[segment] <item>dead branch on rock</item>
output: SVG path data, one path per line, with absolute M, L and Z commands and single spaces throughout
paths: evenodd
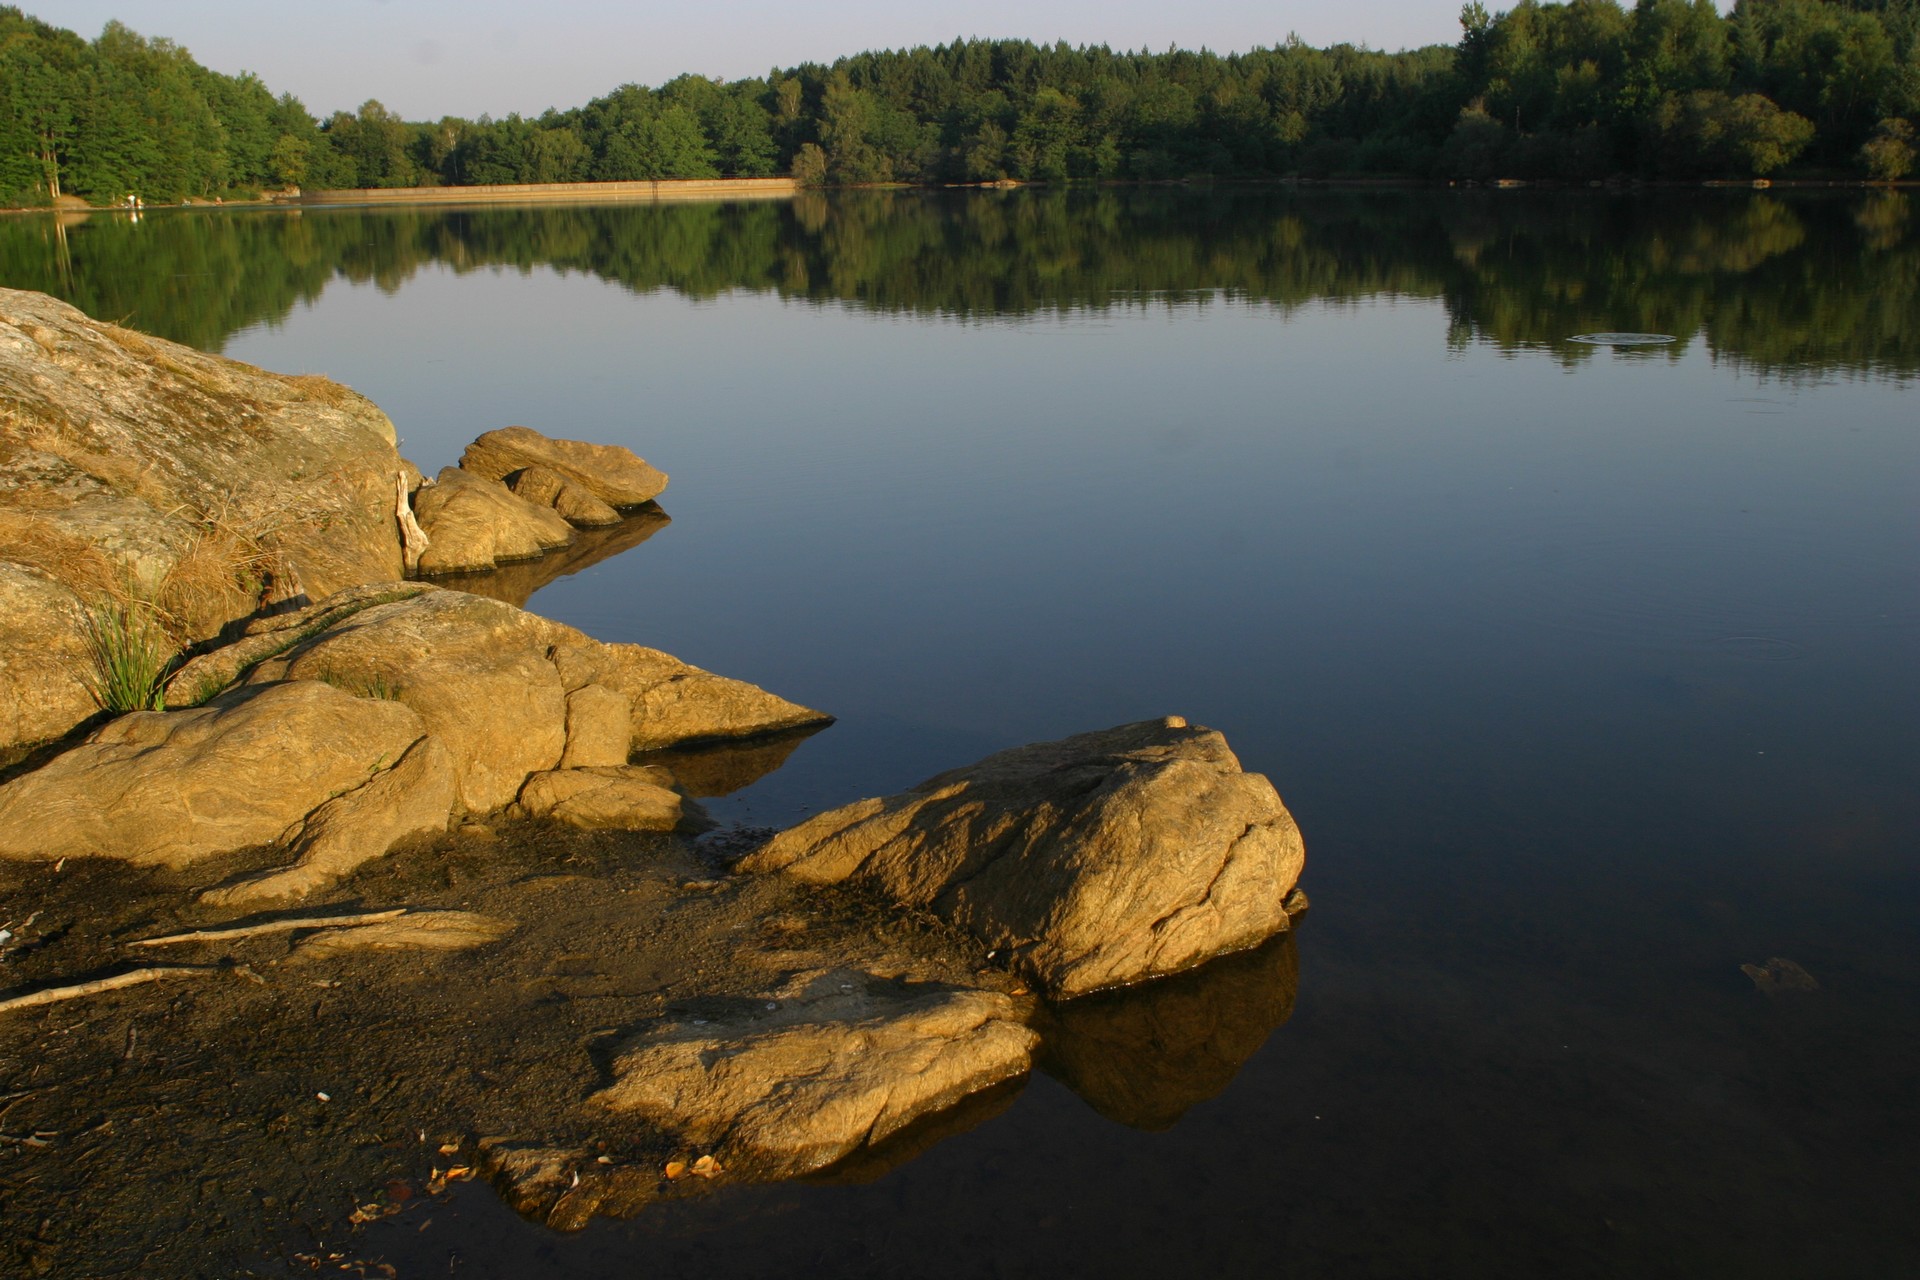
M 140 985 L 167 978 L 204 975 L 218 971 L 219 966 L 158 966 L 131 970 L 120 974 L 61 987 L 48 988 L 0 1001 L 0 1013 L 49 1004 Z
M 307 928 L 341 928 L 362 926 L 392 920 L 408 913 L 405 907 L 350 915 L 286 918 L 272 920 L 251 925 L 216 928 L 136 940 L 127 945 L 145 947 L 197 941 L 228 940 Z
M 418 523 L 410 505 L 406 474 L 399 471 L 396 475 L 396 516 L 401 531 L 405 572 L 411 574 L 417 572 L 421 557 L 429 544 L 429 539 Z

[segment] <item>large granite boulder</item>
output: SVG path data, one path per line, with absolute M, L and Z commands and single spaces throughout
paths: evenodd
M 307 815 L 291 839 L 293 863 L 263 871 L 204 893 L 201 900 L 210 905 L 235 906 L 297 898 L 329 885 L 367 861 L 381 856 L 403 839 L 445 831 L 457 792 L 451 758 L 437 738 L 422 737 L 390 768 L 378 773 L 355 789 L 329 799 Z
M 470 811 L 489 811 L 512 803 L 529 774 L 555 768 L 565 748 L 566 690 L 546 652 L 552 623 L 498 602 L 453 591 L 431 591 L 360 611 L 255 671 L 251 681 L 323 679 L 390 698 L 414 711 L 452 756 L 459 802 Z
M 491 570 L 497 563 L 530 560 L 573 541 L 573 527 L 551 506 L 527 501 L 500 483 L 452 466 L 439 471 L 436 483 L 418 489 L 413 501 L 416 518 L 429 541 L 419 561 L 419 571 L 426 576 Z
M 685 1142 L 757 1177 L 789 1176 L 820 1168 L 981 1090 L 1027 1073 L 1037 1036 L 1022 1023 L 1019 1003 L 1000 992 L 940 986 L 903 986 L 846 968 L 800 975 L 779 991 L 651 1024 L 615 1049 L 609 1082 L 591 1101 L 611 1111 L 638 1116 L 680 1135 Z
M 217 525 L 254 536 L 265 550 L 295 558 L 309 589 L 325 593 L 357 582 L 399 577 L 400 553 L 393 517 L 393 476 L 402 469 L 392 423 L 373 403 L 327 378 L 280 375 L 88 318 L 73 307 L 42 294 L 0 289 L 0 387 L 10 411 L 0 422 L 0 471 L 24 472 L 19 484 L 0 479 L 0 506 L 11 506 L 10 495 L 31 494 L 34 513 L 54 528 L 91 525 L 94 509 L 107 509 L 104 525 L 128 529 L 128 550 L 166 568 Z
M 654 500 L 667 486 L 667 476 L 624 447 L 549 438 L 525 426 L 513 426 L 484 433 L 462 452 L 461 469 L 488 479 L 511 481 L 527 468 L 541 468 L 577 485 L 612 508 L 632 507 Z
M 355 583 L 399 578 L 403 569 L 394 513 L 394 477 L 412 470 L 397 455 L 393 425 L 373 403 L 324 378 L 282 376 L 100 322 L 47 295 L 0 288 L 0 540 L 7 560 L 36 569 L 42 582 L 29 585 L 9 570 L 0 645 L 15 711 L 0 713 L 0 747 L 61 736 L 96 710 L 75 688 L 86 667 L 74 654 L 73 597 L 89 602 L 129 585 L 158 596 L 186 640 L 205 638 L 259 604 L 261 569 L 286 580 L 293 565 L 308 591 L 321 595 Z M 32 636 L 58 636 L 55 647 L 38 649 Z
M 1285 902 L 1304 865 L 1300 832 L 1267 779 L 1244 772 L 1219 733 L 1169 717 L 1002 752 L 967 768 L 940 775 L 903 794 L 846 805 L 782 832 L 740 864 L 749 871 L 781 871 L 818 883 L 852 881 L 873 885 L 904 904 L 931 910 L 969 930 L 1056 997 L 1068 997 L 1191 968 L 1217 955 L 1249 947 L 1289 927 Z
M 633 751 L 697 740 L 749 737 L 830 719 L 745 683 L 713 675 L 638 645 L 603 644 L 576 630 L 494 600 L 457 591 L 428 589 L 406 598 L 363 609 L 254 670 L 253 681 L 319 677 L 394 698 L 415 710 L 452 755 L 461 804 L 473 811 L 495 810 L 515 800 L 529 776 L 567 766 L 616 767 Z
M 183 867 L 209 857 L 281 839 L 332 798 L 356 790 L 396 764 L 426 733 L 420 716 L 401 703 L 359 697 L 320 681 L 304 680 L 232 692 L 203 707 L 183 711 L 135 713 L 118 718 L 43 766 L 0 787 L 0 857 L 42 861 L 103 855 L 142 865 Z
M 70 588 L 41 569 L 0 560 L 0 760 L 9 744 L 35 743 L 60 736 L 95 712 L 98 705 L 85 679 L 93 661 L 86 607 Z

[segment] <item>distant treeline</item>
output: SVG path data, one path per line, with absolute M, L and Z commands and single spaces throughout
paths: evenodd
M 980 40 L 853 56 L 727 83 L 686 75 L 654 89 L 628 84 L 579 108 L 522 118 L 405 122 L 374 101 L 319 121 L 292 95 L 275 96 L 256 76 L 212 73 L 168 40 L 143 38 L 114 22 L 93 42 L 0 5 L 0 203 L 46 203 L 65 192 L 103 203 L 131 194 L 158 201 L 286 188 L 386 187 L 792 174 L 808 184 L 919 183 L 1372 175 L 1435 178 L 1738 178 L 1794 172 L 1893 180 L 1914 170 L 1920 114 L 1920 0 L 1742 0 L 1723 18 L 1711 0 L 1639 0 L 1630 11 L 1609 0 L 1522 4 L 1493 17 L 1476 1 L 1463 9 L 1461 42 L 1390 54 L 1342 44 L 1318 50 L 1296 40 L 1243 54 L 1114 52 L 1106 48 Z
M 584 273 L 641 293 L 663 290 L 702 300 L 744 291 L 886 314 L 986 319 L 1114 308 L 1201 306 L 1228 299 L 1283 308 L 1394 297 L 1434 300 L 1446 309 L 1450 342 L 1551 349 L 1571 365 L 1596 354 L 1567 336 L 1603 328 L 1675 333 L 1683 344 L 1705 342 L 1719 360 L 1788 378 L 1850 372 L 1911 378 L 1920 373 L 1920 225 L 1909 193 L 1682 192 L 1649 199 L 1627 193 L 1211 186 L 1048 187 L 995 194 L 860 191 L 806 192 L 793 201 L 316 210 L 296 219 L 238 209 L 211 215 L 92 219 L 73 227 L 52 219 L 0 219 L 0 281 L 65 297 L 88 312 L 213 351 L 239 330 L 277 322 L 342 278 L 396 290 L 421 270 Z

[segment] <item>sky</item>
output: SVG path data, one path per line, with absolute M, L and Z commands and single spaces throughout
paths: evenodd
M 319 117 L 376 98 L 406 119 L 527 113 L 577 106 L 626 82 L 657 85 L 687 71 L 731 80 L 870 49 L 941 43 L 960 36 L 1108 44 L 1117 49 L 1199 48 L 1229 52 L 1278 43 L 1293 31 L 1313 46 L 1344 42 L 1391 50 L 1458 39 L 1458 0 L 1346 0 L 1338 6 L 1301 0 L 965 0 L 836 0 L 811 6 L 787 0 L 628 0 L 333 0 L 323 5 L 271 0 L 8 0 L 34 16 L 92 39 L 113 18 L 146 36 L 170 38 L 215 71 L 254 71 L 275 93 L 292 92 Z

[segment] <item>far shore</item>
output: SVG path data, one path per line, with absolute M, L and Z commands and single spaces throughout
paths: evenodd
M 430 206 L 555 203 L 649 203 L 789 199 L 807 189 L 790 177 L 669 180 L 342 189 L 266 193 L 255 198 L 191 199 L 182 202 L 142 204 L 140 210 L 164 208 Z M 1619 178 L 1584 180 L 1548 179 L 1445 179 L 1385 176 L 1237 178 L 1194 177 L 1186 179 L 1076 183 L 1003 181 L 926 186 L 896 183 L 810 189 L 980 190 L 1067 187 L 1262 185 L 1325 187 L 1584 190 L 1634 191 L 1724 189 L 1783 190 L 1912 190 L 1920 187 L 1920 180 L 1880 181 L 1838 178 L 1666 180 Z M 82 216 L 97 212 L 129 212 L 126 204 L 91 205 L 69 198 L 54 206 L 0 208 L 0 215 L 51 213 Z

